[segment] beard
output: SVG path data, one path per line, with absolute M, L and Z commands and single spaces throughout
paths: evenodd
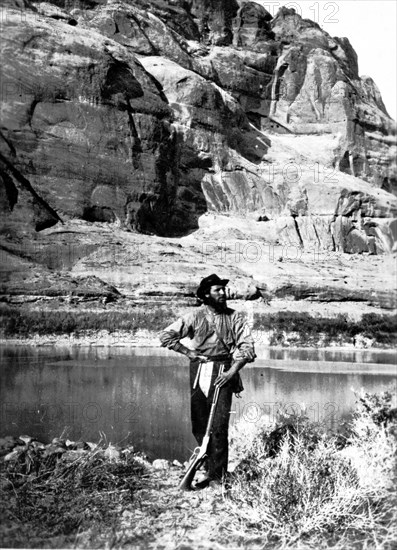
M 226 297 L 217 299 L 215 299 L 209 295 L 206 299 L 206 304 L 212 307 L 216 310 L 221 311 L 223 311 L 227 309 L 227 304 Z

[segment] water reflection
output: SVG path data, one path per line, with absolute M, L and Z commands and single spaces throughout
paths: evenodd
M 97 441 L 102 437 L 113 443 L 133 444 L 136 449 L 143 450 L 152 458 L 158 457 L 185 460 L 194 446 L 194 441 L 190 433 L 189 400 L 187 359 L 166 350 L 143 348 L 139 349 L 86 347 L 45 348 L 0 346 L 1 372 L 1 435 L 32 435 L 45 442 L 63 434 L 71 439 Z M 370 392 L 390 388 L 395 390 L 396 379 L 395 354 L 384 352 L 379 355 L 366 352 L 366 359 L 371 362 L 351 362 L 346 352 L 323 356 L 316 350 L 267 350 L 253 366 L 248 366 L 243 370 L 244 391 L 240 400 L 234 399 L 232 423 L 242 418 L 251 423 L 264 416 L 270 422 L 281 408 L 286 412 L 305 410 L 313 420 L 325 420 L 331 428 L 335 428 L 354 405 L 355 397 L 352 388 L 358 391 L 362 388 Z

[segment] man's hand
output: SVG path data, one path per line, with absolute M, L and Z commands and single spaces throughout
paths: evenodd
M 244 350 L 244 353 L 248 362 L 253 362 L 254 360 L 257 356 L 254 351 L 255 350 L 249 349 L 248 350 Z
M 236 370 L 231 368 L 231 369 L 226 372 L 224 372 L 217 377 L 214 383 L 219 388 L 223 386 L 235 375 L 237 371 Z
M 206 356 L 199 354 L 198 354 L 194 351 L 190 351 L 187 353 L 187 357 L 191 360 L 198 360 L 201 362 L 208 362 L 209 360 Z

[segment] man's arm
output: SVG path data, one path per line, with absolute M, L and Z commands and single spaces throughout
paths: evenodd
M 233 354 L 233 362 L 231 368 L 226 372 L 221 375 L 215 380 L 215 384 L 220 387 L 227 383 L 233 376 L 243 368 L 246 364 L 254 361 L 256 357 L 253 340 L 250 329 L 244 317 L 240 314 L 237 314 L 233 320 L 233 333 L 234 335 L 236 348 Z
M 193 350 L 189 349 L 180 342 L 181 339 L 188 337 L 192 338 L 194 334 L 194 330 L 192 320 L 189 316 L 179 318 L 179 319 L 167 327 L 160 333 L 159 338 L 162 346 L 187 356 L 190 360 L 199 359 L 203 361 L 208 359 L 206 357 L 198 354 Z
M 244 364 L 255 361 L 256 356 L 254 346 L 254 341 L 252 337 L 251 330 L 247 322 L 245 317 L 239 312 L 236 316 L 234 324 L 234 332 L 235 342 L 236 348 L 233 354 L 234 360 L 238 362 L 245 359 Z

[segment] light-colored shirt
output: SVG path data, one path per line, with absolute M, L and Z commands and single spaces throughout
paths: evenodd
M 162 346 L 178 352 L 182 345 L 180 340 L 187 337 L 191 339 L 191 348 L 198 353 L 209 357 L 228 354 L 232 355 L 234 360 L 246 359 L 249 363 L 247 355 L 248 350 L 254 351 L 254 344 L 249 327 L 243 315 L 228 307 L 225 312 L 215 312 L 206 305 L 202 306 L 180 318 L 163 330 L 160 335 L 160 339 Z M 226 346 L 222 343 L 217 334 L 216 329 L 222 338 Z

